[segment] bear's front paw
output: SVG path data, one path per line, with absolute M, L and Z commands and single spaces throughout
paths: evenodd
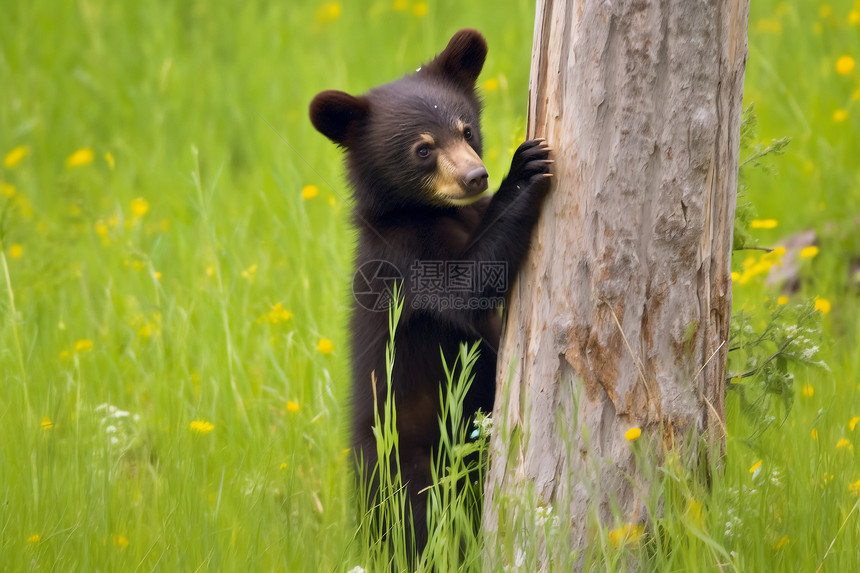
M 521 144 L 514 154 L 508 180 L 519 188 L 541 183 L 544 187 L 551 175 L 549 169 L 553 161 L 548 158 L 551 149 L 543 138 L 528 140 Z

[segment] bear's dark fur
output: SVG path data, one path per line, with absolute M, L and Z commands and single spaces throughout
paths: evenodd
M 549 149 L 543 140 L 526 141 L 515 152 L 509 174 L 493 197 L 476 198 L 487 189 L 487 173 L 481 160 L 480 101 L 474 89 L 488 49 L 482 35 L 475 30 L 462 30 L 455 34 L 441 54 L 412 74 L 356 97 L 336 90 L 319 93 L 310 104 L 310 120 L 319 131 L 345 149 L 348 172 L 355 199 L 354 221 L 358 231 L 356 287 L 384 290 L 397 270 L 402 277 L 403 309 L 395 340 L 396 356 L 392 376 L 402 476 L 412 505 L 417 548 L 426 544 L 426 487 L 431 485 L 431 459 L 439 441 L 440 385 L 446 382 L 439 348 L 451 365 L 461 343 L 480 340 L 480 356 L 474 368 L 474 380 L 464 406 L 467 417 L 481 410 L 488 413 L 493 409 L 500 317 L 486 302 L 503 298 L 523 259 L 549 183 Z M 388 341 L 388 312 L 357 296 L 351 318 L 352 396 L 352 446 L 370 471 L 377 462 L 374 434 L 374 401 L 384 399 L 386 384 L 385 348 Z M 457 268 L 473 273 L 463 284 L 444 284 L 445 276 L 420 276 Z M 484 263 L 502 273 L 488 280 L 478 275 Z M 371 379 L 375 372 L 377 396 L 373 395 Z

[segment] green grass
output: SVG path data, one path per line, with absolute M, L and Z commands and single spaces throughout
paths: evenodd
M 534 4 L 522 0 L 499 6 L 431 1 L 424 16 L 410 0 L 400 12 L 388 1 L 342 4 L 339 12 L 319 2 L 62 2 L 37 0 L 6 3 L 0 23 L 0 156 L 15 165 L 0 164 L 0 508 L 0 570 L 347 571 L 375 559 L 355 513 L 346 437 L 348 370 L 345 330 L 353 238 L 340 154 L 307 121 L 306 105 L 318 90 L 334 88 L 357 92 L 407 73 L 441 49 L 454 30 L 470 25 L 486 33 L 491 49 L 481 83 L 492 78 L 499 86 L 485 92 L 484 136 L 488 169 L 497 184 L 524 129 Z M 819 356 L 831 369 L 795 368 L 790 411 L 775 401 L 770 424 L 741 415 L 736 393 L 728 395 L 728 453 L 709 493 L 697 486 L 680 463 L 667 460 L 653 494 L 665 497 L 663 513 L 654 510 L 649 541 L 622 545 L 598 529 L 587 561 L 600 570 L 624 569 L 630 551 L 655 570 L 793 570 L 851 571 L 860 566 L 860 495 L 849 488 L 860 480 L 860 424 L 849 430 L 849 421 L 860 412 L 860 300 L 852 269 L 860 254 L 860 137 L 860 66 L 842 75 L 835 64 L 845 54 L 860 63 L 860 6 L 844 1 L 821 5 L 763 0 L 752 5 L 746 99 L 756 104 L 761 142 L 785 136 L 794 138 L 785 156 L 764 160 L 779 173 L 751 172 L 746 195 L 762 217 L 778 220 L 776 229 L 752 231 L 765 246 L 806 227 L 819 232 L 820 254 L 803 262 L 801 288 L 789 304 L 815 297 L 831 302 Z M 735 306 L 764 321 L 777 292 L 756 279 L 734 288 Z M 66 160 L 80 149 L 92 149 L 92 161 L 70 168 Z M 28 151 L 17 163 L 7 154 L 21 145 Z M 302 189 L 314 185 L 319 195 L 303 200 Z M 736 270 L 756 252 L 736 255 Z M 559 538 L 544 515 L 547 539 Z

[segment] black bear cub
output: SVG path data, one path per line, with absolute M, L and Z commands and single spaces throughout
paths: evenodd
M 370 304 L 366 293 L 389 293 L 391 280 L 402 278 L 403 311 L 395 336 L 395 359 L 392 378 L 402 476 L 412 507 L 417 549 L 427 542 L 427 487 L 432 484 L 431 461 L 440 439 L 440 385 L 447 383 L 439 350 L 452 365 L 462 343 L 480 342 L 480 356 L 473 370 L 474 380 L 464 406 L 466 416 L 492 411 L 500 326 L 499 307 L 523 259 L 549 183 L 549 148 L 543 140 L 525 141 L 515 152 L 508 176 L 492 197 L 483 196 L 488 186 L 488 175 L 481 158 L 480 101 L 474 86 L 485 61 L 488 46 L 479 31 L 465 29 L 457 32 L 439 55 L 414 73 L 355 97 L 340 91 L 322 91 L 310 104 L 310 119 L 318 131 L 345 149 L 348 174 L 355 198 L 354 222 L 358 229 L 356 295 L 351 316 L 351 341 L 353 414 L 351 433 L 352 445 L 368 473 L 377 464 L 374 434 L 374 402 L 384 400 L 386 389 L 385 351 L 389 332 L 386 304 Z M 372 375 L 376 378 L 376 396 L 373 391 Z

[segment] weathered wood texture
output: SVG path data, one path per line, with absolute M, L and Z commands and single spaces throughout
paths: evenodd
M 499 386 L 485 499 L 485 527 L 491 534 L 499 528 L 498 502 L 507 495 L 531 491 L 545 505 L 569 504 L 572 549 L 587 545 L 586 516 L 595 514 L 606 526 L 612 523 L 610 500 L 618 504 L 623 519 L 634 522 L 642 518 L 641 486 L 625 431 L 633 426 L 642 427 L 642 440 L 673 446 L 693 430 L 720 443 L 724 438 L 724 381 L 731 302 L 730 261 L 735 204 L 743 81 L 747 49 L 748 0 L 602 0 L 538 0 L 530 85 L 529 136 L 546 137 L 555 151 L 554 184 L 532 241 L 531 252 L 512 294 L 499 360 Z

